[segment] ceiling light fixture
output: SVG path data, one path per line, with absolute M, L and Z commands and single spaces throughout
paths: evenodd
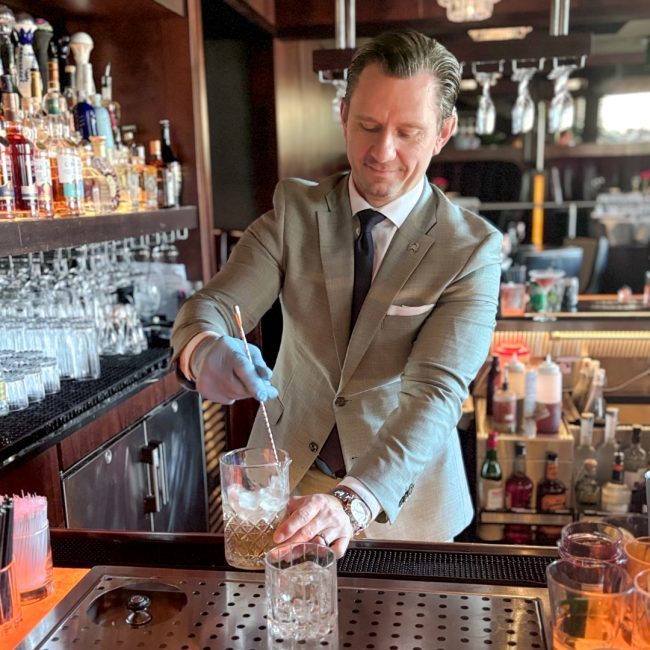
M 500 0 L 437 0 L 438 4 L 446 9 L 447 19 L 452 22 L 475 22 L 485 20 L 491 17 L 493 12 L 493 5 Z

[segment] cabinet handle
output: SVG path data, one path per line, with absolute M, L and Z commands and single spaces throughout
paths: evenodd
M 144 499 L 145 513 L 156 513 L 161 511 L 161 505 L 158 474 L 160 463 L 160 457 L 157 444 L 150 443 L 141 449 L 140 458 L 141 462 L 147 465 L 151 486 L 151 494 L 146 495 Z
M 159 469 L 160 473 L 160 478 L 159 482 L 161 489 L 162 506 L 167 506 L 169 502 L 168 480 L 167 475 L 167 469 L 166 448 L 164 442 L 157 442 L 159 451 L 160 461 Z

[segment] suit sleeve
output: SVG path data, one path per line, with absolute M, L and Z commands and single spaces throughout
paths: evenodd
M 468 394 L 469 385 L 486 359 L 495 323 L 499 289 L 501 234 L 493 229 L 479 244 L 455 279 L 449 284 L 418 334 L 402 374 L 398 405 L 381 427 L 367 452 L 355 462 L 348 472 L 363 482 L 378 498 L 389 521 L 394 521 L 418 477 L 424 470 L 435 471 L 436 452 L 455 428 L 462 414 L 462 405 Z
M 279 295 L 283 280 L 284 202 L 283 186 L 279 183 L 274 194 L 274 210 L 267 212 L 251 224 L 233 250 L 225 265 L 204 287 L 187 300 L 180 310 L 175 321 L 172 337 L 172 363 L 176 363 L 181 351 L 194 336 L 202 332 L 212 332 L 223 335 L 239 336 L 233 314 L 233 305 L 240 305 L 245 332 L 250 331 Z

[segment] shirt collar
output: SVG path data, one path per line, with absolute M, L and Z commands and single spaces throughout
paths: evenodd
M 403 195 L 383 206 L 378 211 L 391 221 L 398 228 L 402 225 L 418 201 L 424 189 L 425 183 L 424 175 L 418 183 L 413 188 Z M 367 202 L 359 193 L 350 174 L 348 180 L 348 185 L 351 208 L 353 215 L 364 209 L 376 209 Z

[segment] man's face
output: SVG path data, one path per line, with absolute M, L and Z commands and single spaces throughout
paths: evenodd
M 441 130 L 438 129 L 438 86 L 432 75 L 426 72 L 407 78 L 399 78 L 386 75 L 378 64 L 371 64 L 362 71 L 349 104 L 342 102 L 341 115 L 348 157 L 357 191 L 374 207 L 381 207 L 402 195 L 414 187 L 426 171 L 432 156 L 436 155 L 452 135 L 456 121 L 455 117 L 445 120 Z

